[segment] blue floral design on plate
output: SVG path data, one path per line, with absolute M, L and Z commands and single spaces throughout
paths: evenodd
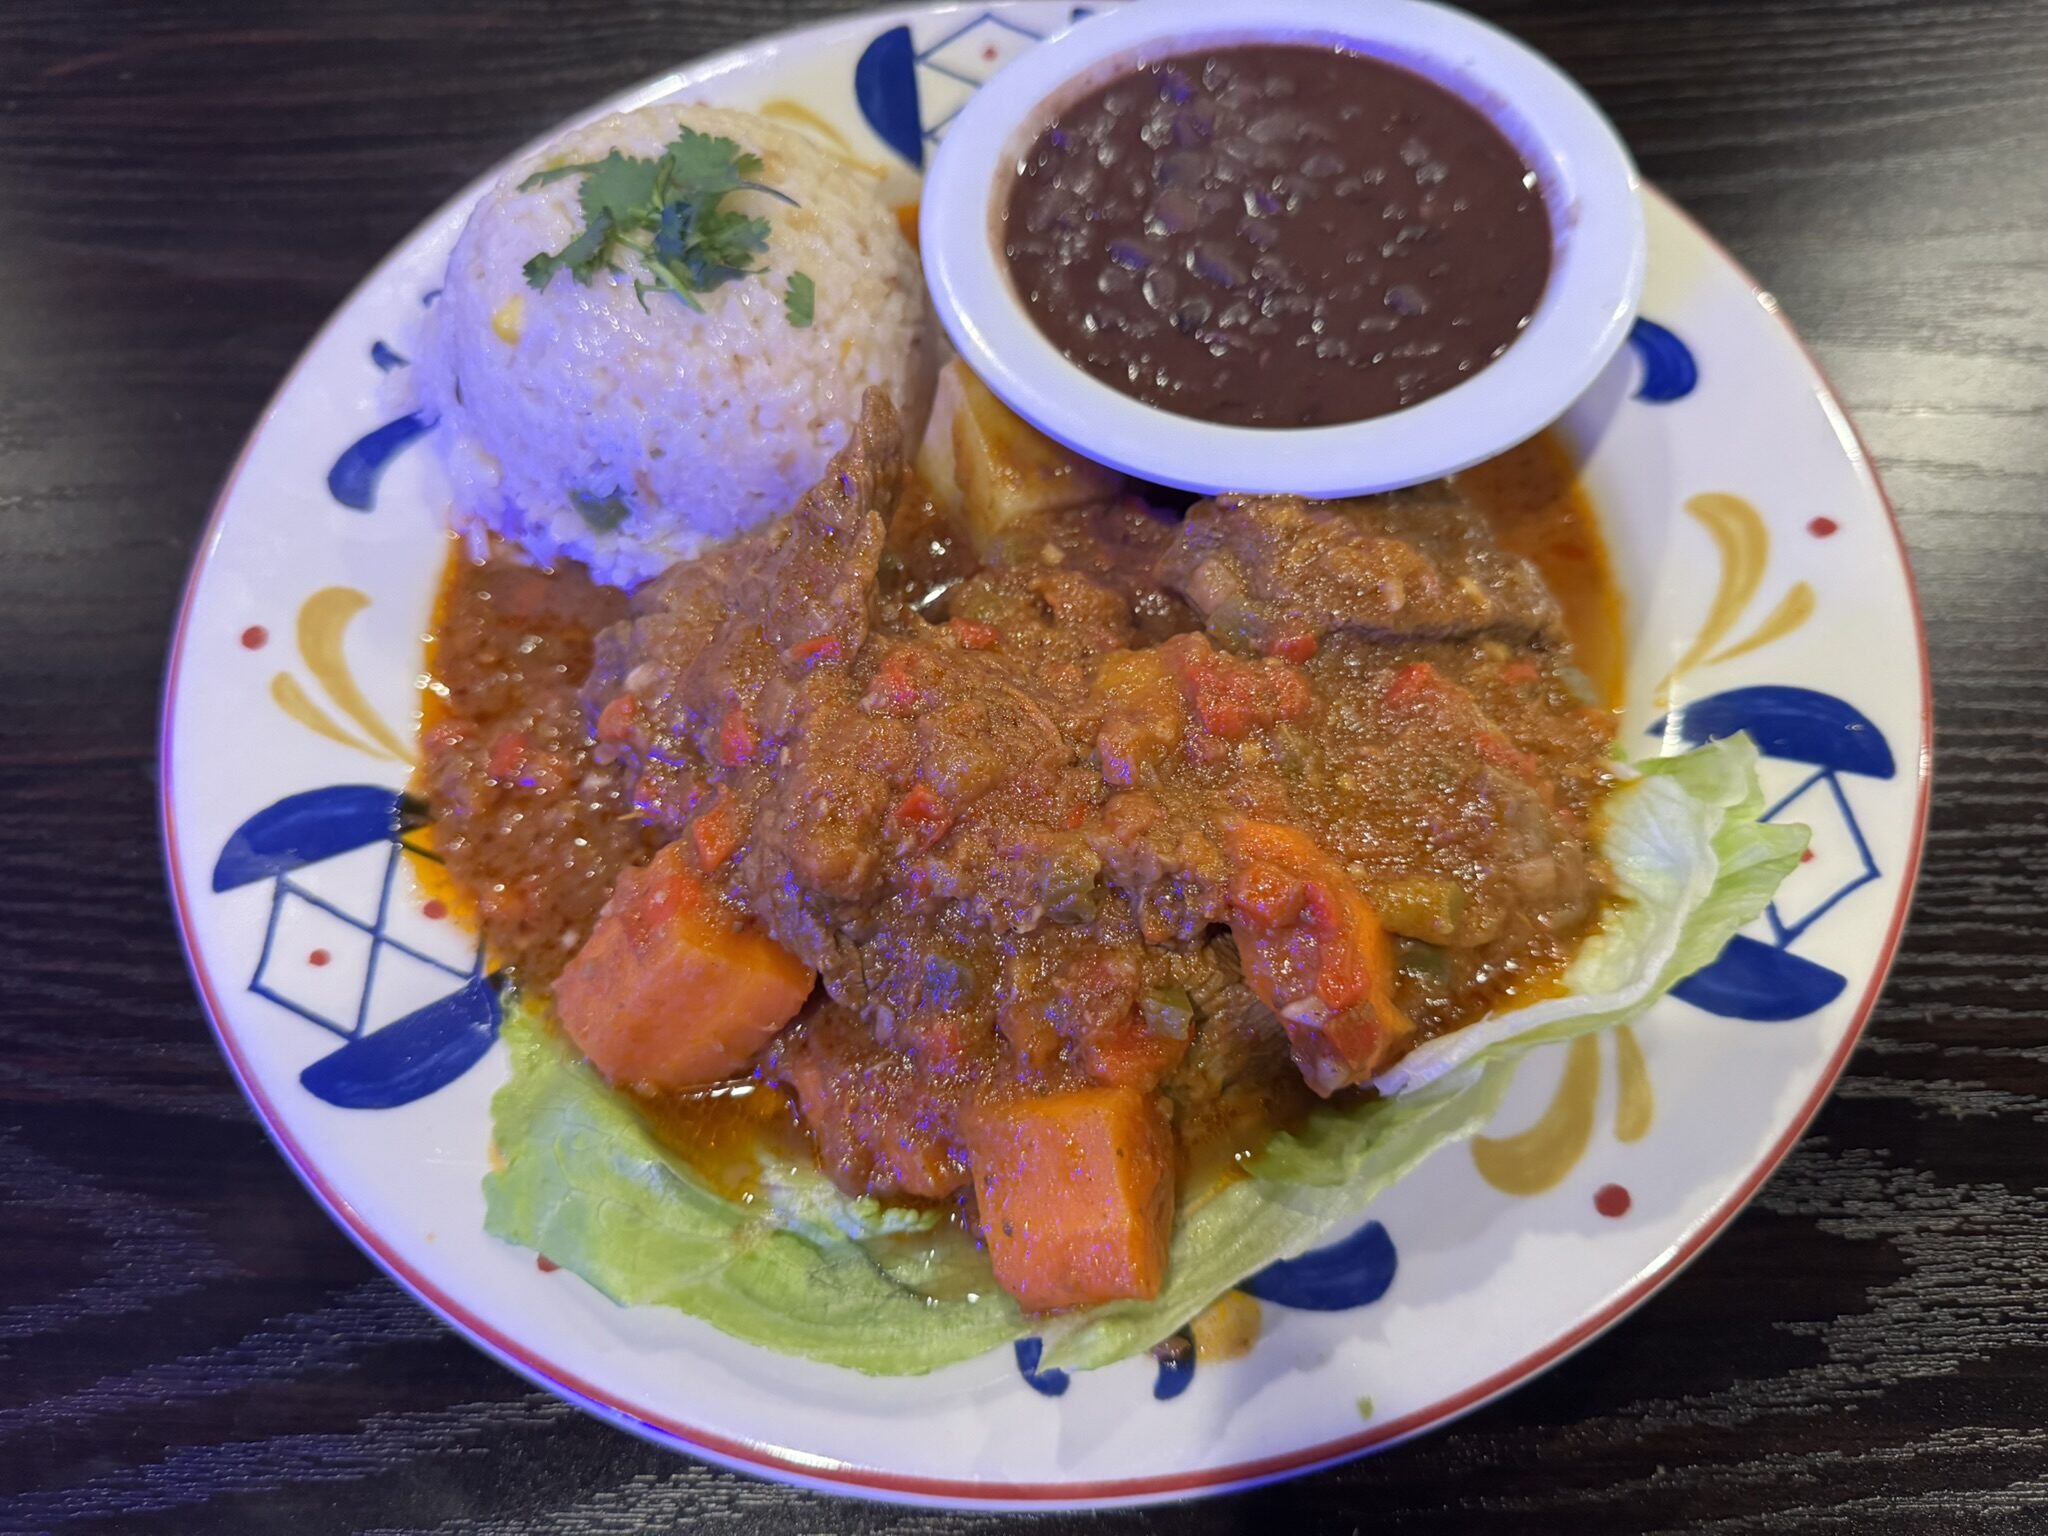
M 1691 394 L 1698 384 L 1699 370 L 1693 353 L 1675 333 L 1657 323 L 1638 317 L 1633 324 L 1628 339 L 1643 365 L 1643 378 L 1633 398 L 1656 404 L 1670 403 Z
M 301 1072 L 301 1084 L 315 1096 L 340 1108 L 386 1109 L 417 1101 L 456 1080 L 483 1056 L 498 1035 L 502 1012 L 493 978 L 485 974 L 481 943 L 465 969 L 398 939 L 389 931 L 393 889 L 403 856 L 433 857 L 405 840 L 425 822 L 423 807 L 401 792 L 377 785 L 336 785 L 288 796 L 245 820 L 230 837 L 216 862 L 211 885 L 219 893 L 270 880 L 271 906 L 263 944 L 249 990 L 342 1040 L 342 1045 Z M 369 939 L 367 960 L 352 1015 L 342 1018 L 292 995 L 272 975 L 281 919 L 295 906 L 312 910 Z M 388 846 L 374 914 L 368 917 L 328 899 L 292 876 L 379 842 Z M 381 960 L 392 954 L 403 956 L 423 975 L 453 983 L 441 996 L 374 1030 L 370 1026 L 371 1002 Z
M 1882 731 L 1862 713 L 1833 695 L 1787 685 L 1763 685 L 1727 691 L 1686 705 L 1651 726 L 1650 734 L 1694 746 L 1747 731 L 1767 758 L 1809 765 L 1815 770 L 1765 812 L 1762 820 L 1827 818 L 1843 832 L 1855 863 L 1848 874 L 1794 912 L 1787 913 L 1788 891 L 1782 888 L 1765 912 L 1771 942 L 1738 933 L 1715 961 L 1674 987 L 1674 995 L 1710 1013 L 1757 1022 L 1781 1022 L 1806 1016 L 1833 1001 L 1847 986 L 1842 974 L 1792 952 L 1794 945 L 1852 892 L 1882 877 L 1841 779 L 1844 774 L 1888 780 L 1896 774 L 1896 762 Z
M 1265 1303 L 1298 1310 L 1328 1312 L 1372 1305 L 1389 1291 L 1399 1264 L 1394 1242 L 1381 1222 L 1369 1221 L 1347 1237 L 1292 1259 L 1275 1263 L 1241 1283 L 1239 1289 Z M 1192 1329 L 1185 1327 L 1155 1349 L 1156 1367 L 1153 1396 L 1158 1401 L 1171 1401 L 1186 1392 L 1197 1372 L 1197 1356 Z M 1040 1338 L 1017 1340 L 1014 1354 L 1024 1383 L 1043 1396 L 1061 1396 L 1072 1383 L 1066 1371 L 1040 1369 L 1043 1348 Z
M 913 167 L 923 167 L 927 146 L 937 144 L 947 126 L 984 82 L 1017 52 L 1043 40 L 1046 35 L 994 10 L 975 13 L 920 50 L 909 25 L 900 25 L 883 30 L 866 48 L 854 66 L 854 93 L 862 114 L 879 138 Z M 1075 6 L 1068 15 L 1071 23 L 1092 14 L 1091 8 Z
M 435 418 L 416 411 L 378 427 L 344 449 L 329 473 L 327 483 L 332 497 L 343 506 L 365 513 L 374 509 L 377 484 L 393 457 L 437 424 Z

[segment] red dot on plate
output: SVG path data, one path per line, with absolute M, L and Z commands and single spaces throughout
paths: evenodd
M 323 948 L 316 948 L 310 952 L 307 958 L 310 965 L 317 967 L 323 967 L 330 963 L 331 957 L 329 951 Z
M 1840 526 L 1834 519 L 1824 516 L 1817 516 L 1811 520 L 1807 526 L 1810 534 L 1818 538 L 1826 538 L 1836 533 Z
M 439 921 L 447 916 L 447 907 L 442 901 L 435 899 L 425 903 L 422 909 L 423 914 L 427 919 Z
M 993 45 L 985 45 L 983 51 L 983 60 L 992 61 L 998 57 L 998 49 Z
M 1809 848 L 1802 851 L 1800 857 L 1800 863 L 1804 864 L 1812 862 L 1815 857 L 1813 850 Z
M 1597 1212 L 1605 1217 L 1618 1218 L 1626 1214 L 1632 1206 L 1632 1197 L 1626 1188 L 1617 1184 L 1602 1185 L 1594 1194 L 1594 1204 Z
M 239 639 L 243 647 L 252 651 L 260 649 L 266 644 L 269 637 L 267 629 L 260 625 L 252 625 L 244 630 Z
M 557 1271 L 560 1266 L 544 1255 L 536 1255 L 536 1268 L 543 1273 L 551 1273 Z

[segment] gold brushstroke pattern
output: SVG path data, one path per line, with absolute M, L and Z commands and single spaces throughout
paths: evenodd
M 1587 1035 L 1572 1042 L 1562 1079 L 1545 1112 L 1529 1129 L 1507 1138 L 1476 1137 L 1471 1144 L 1475 1166 L 1487 1183 L 1506 1194 L 1528 1197 L 1558 1185 L 1586 1152 L 1592 1136 L 1600 1075 L 1599 1037 Z
M 1769 533 L 1760 514 L 1750 502 L 1731 494 L 1711 492 L 1694 496 L 1685 503 L 1685 510 L 1705 528 L 1716 544 L 1721 564 L 1720 582 L 1706 619 L 1694 640 L 1657 689 L 1657 707 L 1666 707 L 1678 677 L 1708 656 L 1736 624 L 1756 592 L 1769 557 Z
M 278 672 L 272 678 L 270 688 L 272 698 L 289 717 L 321 736 L 373 756 L 379 755 L 375 749 L 352 735 L 330 717 L 304 690 L 297 680 L 288 673 Z
M 1260 1336 L 1262 1316 L 1259 1302 L 1247 1293 L 1234 1289 L 1226 1292 L 1191 1320 L 1190 1325 L 1197 1360 L 1204 1363 L 1240 1358 L 1250 1353 Z
M 1717 664 L 1753 651 L 1798 629 L 1813 615 L 1816 605 L 1815 595 L 1810 585 L 1802 580 L 1792 586 L 1774 609 L 1749 636 L 1708 658 L 1710 664 Z
M 378 715 L 355 682 L 344 655 L 343 640 L 346 628 L 355 615 L 370 605 L 370 598 L 352 587 L 334 586 L 315 591 L 301 606 L 298 618 L 298 646 L 304 662 L 331 702 L 388 755 L 402 762 L 411 761 L 407 748 Z
M 1654 1116 L 1655 1098 L 1644 1054 L 1632 1027 L 1624 1024 L 1615 1031 L 1619 1088 L 1615 1120 L 1615 1135 L 1622 1143 L 1633 1143 L 1643 1138 L 1650 1130 Z
M 841 160 L 878 177 L 885 175 L 885 168 L 859 158 L 853 153 L 851 144 L 839 130 L 812 109 L 790 98 L 778 97 L 763 103 L 757 110 L 759 115 L 790 124 L 830 146 Z

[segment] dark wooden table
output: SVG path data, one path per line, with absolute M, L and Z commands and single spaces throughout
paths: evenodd
M 849 1504 L 758 1483 L 644 1446 L 539 1393 L 455 1339 L 368 1265 L 296 1185 L 229 1081 L 188 983 L 164 894 L 155 816 L 155 722 L 163 649 L 192 542 L 240 440 L 298 350 L 366 268 L 478 168 L 579 105 L 670 62 L 838 7 L 829 0 L 465 0 L 225 0 L 186 6 L 7 0 L 0 33 L 0 1532 L 293 1532 L 956 1531 L 972 1519 Z M 2048 531 L 2048 6 L 2036 0 L 1593 0 L 1503 4 L 1481 7 L 1566 65 L 1614 116 L 1646 167 L 1777 293 L 1848 399 L 1890 483 L 1921 580 L 1934 653 L 1941 765 L 1921 900 L 1893 980 L 1837 1097 L 1749 1213 L 1659 1299 L 1550 1376 L 1438 1435 L 1329 1474 L 1209 1504 L 1044 1526 L 1165 1531 L 1293 1528 L 1451 1533 L 2048 1530 Z

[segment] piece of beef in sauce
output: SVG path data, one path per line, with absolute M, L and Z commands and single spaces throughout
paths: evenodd
M 1462 638 L 1486 633 L 1516 644 L 1557 645 L 1563 638 L 1558 606 L 1531 564 L 1502 550 L 1485 515 L 1445 482 L 1383 496 L 1321 504 L 1289 496 L 1222 496 L 1196 504 L 1159 566 L 1160 581 L 1190 604 L 1224 645 L 1305 659 L 1317 645 L 1342 632 L 1382 641 Z

